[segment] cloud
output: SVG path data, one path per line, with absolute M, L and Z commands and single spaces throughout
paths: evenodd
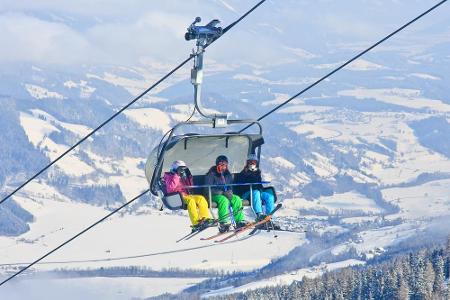
M 100 63 L 125 64 L 135 64 L 143 60 L 165 60 L 165 62 L 178 61 L 189 54 L 192 43 L 187 43 L 184 39 L 185 30 L 197 15 L 201 15 L 205 21 L 218 17 L 216 7 L 223 4 L 206 5 L 201 1 L 187 1 L 169 0 L 164 2 L 131 0 L 126 2 L 117 0 L 80 0 L 75 2 L 43 0 L 38 2 L 29 0 L 19 1 L 4 0 L 0 6 L 0 44 L 9 46 L 0 48 L 0 63 L 28 62 L 58 64 Z M 223 16 L 235 14 L 228 11 Z M 234 18 L 230 17 L 228 23 Z
M 156 1 L 132 0 L 88 0 L 68 1 L 46 0 L 2 0 L 0 6 L 0 63 L 23 62 L 62 64 L 116 64 L 135 65 L 142 61 L 156 61 L 164 63 L 178 62 L 186 57 L 193 45 L 183 39 L 184 32 L 195 16 L 201 16 L 205 22 L 215 18 L 220 18 L 224 27 L 257 2 L 233 0 L 178 0 Z M 326 47 L 337 42 L 365 43 L 375 40 L 432 4 L 432 0 L 350 0 L 345 2 L 328 0 L 284 0 L 265 3 L 215 45 L 208 49 L 208 58 L 225 63 L 246 62 L 257 64 L 275 63 L 281 59 L 300 59 L 289 52 L 285 47 L 303 49 L 320 56 L 316 51 L 327 51 Z M 421 21 L 421 25 L 434 22 L 433 17 Z M 439 11 L 434 17 L 445 18 L 445 13 Z
M 87 56 L 92 50 L 86 38 L 66 25 L 58 23 L 47 22 L 39 19 L 21 14 L 4 14 L 0 16 L 0 45 L 0 62 L 35 61 L 46 61 L 52 63 L 75 62 L 83 56 Z

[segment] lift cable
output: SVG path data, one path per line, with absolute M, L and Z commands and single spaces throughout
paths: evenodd
M 240 242 L 251 238 L 255 235 L 259 234 L 261 232 L 256 232 L 252 235 L 245 235 L 235 239 L 226 241 L 221 243 L 214 243 L 199 246 L 195 246 L 186 248 L 181 248 L 156 252 L 144 253 L 133 255 L 112 257 L 91 259 L 70 260 L 60 261 L 48 261 L 36 263 L 39 265 L 57 265 L 66 264 L 89 263 L 101 262 L 122 261 L 155 256 L 170 255 L 170 254 L 188 252 L 201 249 L 215 247 L 227 244 L 232 244 Z M 16 262 L 12 263 L 4 263 L 0 264 L 0 267 L 13 267 L 25 265 L 30 264 L 29 262 Z
M 139 100 L 149 92 L 156 87 L 191 60 L 195 57 L 195 55 L 191 55 L 187 58 L 177 66 L 147 89 L 115 113 L 105 121 L 98 126 L 77 142 L 39 171 L 16 188 L 0 201 L 0 205 L 23 188 L 28 184 L 69 153 L 103 127 Z M 214 40 L 208 44 L 203 48 L 205 49 L 210 45 L 217 40 L 246 17 L 257 8 L 267 0 L 261 0 L 254 6 L 244 14 L 238 19 L 232 23 L 223 30 L 221 35 Z
M 121 210 L 129 205 L 136 200 L 148 193 L 150 189 L 146 189 L 146 190 L 135 197 L 114 210 L 102 218 L 83 230 L 69 239 L 58 246 L 41 257 L 20 270 L 6 279 L 1 282 L 0 285 L 1 286 L 7 282 L 28 269 L 34 265 L 47 257 L 61 248 L 80 236 L 91 229 Z
M 313 87 L 328 77 L 340 70 L 347 65 L 383 42 L 402 30 L 421 18 L 435 9 L 447 1 L 448 0 L 443 0 L 428 10 L 389 35 L 361 53 L 340 67 L 331 72 L 327 75 L 310 86 L 294 96 L 287 101 L 282 104 L 278 106 L 270 112 L 262 116 L 259 120 L 261 120 L 287 103 Z M 32 263 L 26 266 L 6 279 L 0 282 L 0 286 L 11 280 L 45 258 L 80 236 L 105 220 L 127 206 L 147 193 L 151 189 L 146 189 L 146 190 L 134 198 L 113 211 L 104 217 L 63 243 Z M 253 10 L 266 0 L 263 0 L 256 5 L 251 11 Z M 251 126 L 252 125 L 245 127 L 242 131 Z M 232 23 L 232 26 L 236 25 L 238 23 Z M 243 20 L 242 16 L 239 20 Z
M 282 107 L 289 103 L 296 98 L 300 96 L 320 83 L 345 67 L 367 53 L 409 26 L 417 21 L 437 8 L 446 2 L 448 0 L 443 0 L 415 18 L 402 26 L 390 34 L 380 40 L 368 48 L 358 54 L 346 62 L 327 74 L 310 85 L 301 91 L 282 103 L 277 106 L 257 119 L 258 122 L 262 120 Z M 238 132 L 241 133 L 253 125 L 251 123 Z
M 22 265 L 26 264 L 29 265 L 4 281 L 0 283 L 0 286 L 12 279 L 16 276 L 25 271 L 25 270 L 38 263 L 45 258 L 64 246 L 70 242 L 91 229 L 108 218 L 138 199 L 146 194 L 151 189 L 148 189 L 143 192 L 131 200 L 121 206 L 104 217 L 88 227 L 77 234 L 57 247 L 46 254 L 40 258 L 31 263 L 19 264 Z M 190 120 L 194 116 L 195 112 L 195 106 L 194 109 L 190 115 L 186 122 Z M 142 256 L 151 256 L 159 254 L 158 252 L 157 254 L 147 255 Z M 7 266 L 11 264 L 3 264 L 2 266 Z M 163 251 L 161 254 L 165 254 Z M 170 132 L 169 130 L 166 134 Z
M 109 122 L 155 87 L 171 75 L 189 61 L 196 56 L 192 55 L 175 68 L 128 104 L 99 126 L 52 162 L 16 189 L 1 201 L 0 204 L 7 200 L 10 197 L 47 169 L 72 150 Z M 150 189 L 146 189 L 146 190 L 131 200 L 127 202 L 104 217 L 83 230 L 74 236 L 46 254 L 20 270 L 0 283 L 0 287 L 7 282 L 28 269 L 75 239 L 91 229 L 130 204 L 150 191 Z M 204 49 L 206 48 L 222 36 L 228 31 L 239 23 L 252 12 L 267 0 L 261 0 L 238 19 L 224 29 L 222 35 L 217 38 L 205 46 Z M 195 110 L 189 118 L 189 119 L 194 115 Z

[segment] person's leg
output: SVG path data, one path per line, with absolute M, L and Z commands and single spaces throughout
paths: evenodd
M 191 196 L 195 198 L 195 201 L 197 205 L 199 213 L 199 219 L 211 219 L 210 213 L 208 207 L 208 203 L 204 196 L 202 195 L 193 195 Z
M 245 199 L 250 200 L 250 191 L 245 192 L 242 196 L 241 199 Z
M 225 196 L 221 195 L 213 195 L 212 197 L 212 201 L 216 203 L 217 203 L 218 211 L 218 216 L 221 223 L 229 223 L 230 221 L 228 214 L 228 211 L 229 201 Z
M 262 198 L 264 203 L 265 203 L 265 208 L 266 214 L 270 214 L 273 211 L 274 207 L 274 199 L 275 199 L 273 194 L 269 192 L 262 192 L 261 195 Z M 274 230 L 279 230 L 280 228 L 280 226 L 276 223 L 275 223 L 272 218 L 272 220 L 271 222 L 270 220 L 271 226 Z
M 253 194 L 252 205 L 254 211 L 257 215 L 261 214 L 263 209 L 262 208 L 261 192 L 258 190 L 253 190 Z
M 271 193 L 267 192 L 262 192 L 261 195 L 261 197 L 265 205 L 265 210 L 266 214 L 268 214 L 272 212 L 274 208 L 274 197 Z
M 183 199 L 187 205 L 187 207 L 190 219 L 192 224 L 195 225 L 198 223 L 199 219 L 198 213 L 197 211 L 197 207 L 195 199 L 192 195 L 186 195 L 182 197 L 184 198 Z
M 236 222 L 237 223 L 244 221 L 244 216 L 242 204 L 242 199 L 238 196 L 234 194 L 231 200 L 231 205 L 233 210 L 233 214 Z

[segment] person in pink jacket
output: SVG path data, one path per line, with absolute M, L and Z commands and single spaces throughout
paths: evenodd
M 193 186 L 193 178 L 189 170 L 184 162 L 180 160 L 177 160 L 172 163 L 170 172 L 165 172 L 163 179 L 165 184 L 167 193 L 171 193 L 180 192 L 184 201 L 187 205 L 189 216 L 194 230 L 201 225 L 212 221 L 208 207 L 207 201 L 203 195 L 199 195 L 191 194 L 189 190 L 186 186 Z

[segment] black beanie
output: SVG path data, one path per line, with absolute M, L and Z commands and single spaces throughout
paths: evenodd
M 228 163 L 228 159 L 225 155 L 221 155 L 217 157 L 216 160 L 216 165 L 220 164 L 219 163 L 224 161 Z

